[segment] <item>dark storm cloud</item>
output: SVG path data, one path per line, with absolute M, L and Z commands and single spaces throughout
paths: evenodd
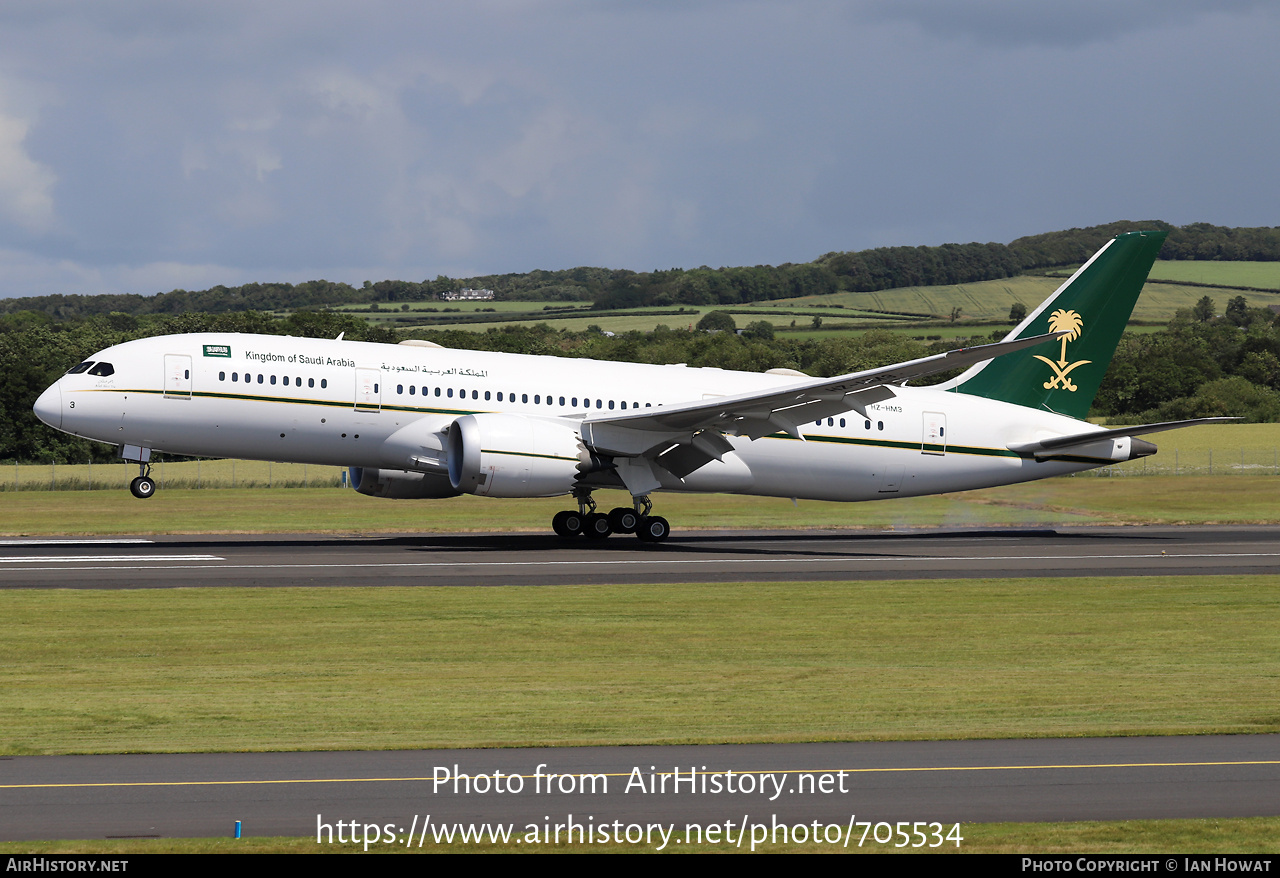
M 1004 46 L 1077 46 L 1108 40 L 1142 31 L 1189 24 L 1204 16 L 1230 15 L 1271 8 L 1269 0 L 1130 0 L 1124 3 L 1113 0 L 1075 0 L 1057 3 L 1035 3 L 1018 0 L 867 0 L 854 10 L 870 19 L 909 22 L 929 33 L 945 38 L 962 38 L 985 44 Z
M 808 260 L 826 251 L 879 245 L 991 240 L 1126 217 L 1274 225 L 1271 84 L 1277 80 L 1277 14 L 1259 2 L 1195 3 L 795 2 L 482 2 L 54 3 L 0 5 L 0 293 L 138 291 L 267 280 L 409 278 L 593 264 L 640 269 Z

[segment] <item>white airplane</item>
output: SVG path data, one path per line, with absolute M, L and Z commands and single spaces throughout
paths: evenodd
M 141 467 L 130 488 L 139 499 L 155 493 L 149 462 L 152 451 L 347 466 L 356 491 L 380 498 L 441 498 L 467 493 L 493 497 L 541 497 L 571 494 L 578 508 L 557 513 L 551 525 L 560 536 L 632 533 L 653 543 L 669 536 L 668 521 L 651 513 L 654 491 L 720 492 L 821 500 L 858 501 L 962 491 L 1071 473 L 1155 453 L 1155 445 L 1133 437 L 1202 421 L 1186 421 L 1107 430 L 1083 421 L 1165 234 L 1136 232 L 1114 238 L 1002 341 L 832 378 L 813 378 L 789 369 L 753 373 L 446 349 L 422 340 L 394 345 L 244 334 L 188 334 L 136 340 L 103 350 L 71 369 L 41 395 L 34 408 L 41 421 L 64 432 L 116 445 L 121 457 Z M 625 488 L 634 501 L 607 514 L 595 510 L 593 490 Z M 968 366 L 963 375 L 933 387 L 909 387 L 912 378 Z

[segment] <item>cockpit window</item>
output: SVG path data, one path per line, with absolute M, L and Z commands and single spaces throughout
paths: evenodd
M 89 370 L 90 375 L 101 377 L 106 377 L 114 374 L 114 370 L 113 365 L 105 361 L 98 363 Z
M 66 374 L 79 374 L 84 372 L 94 365 L 92 361 L 84 361 L 68 370 Z

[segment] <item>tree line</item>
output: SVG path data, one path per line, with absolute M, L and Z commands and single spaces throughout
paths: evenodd
M 1269 310 L 1249 308 L 1243 296 L 1230 300 L 1221 314 L 1208 296 L 1193 309 L 1180 312 L 1162 331 L 1124 335 L 1091 412 L 1122 424 L 1222 415 L 1243 417 L 1248 421 L 1280 421 L 1280 322 Z M 120 314 L 60 321 L 34 311 L 0 317 L 0 460 L 51 463 L 107 462 L 115 458 L 113 448 L 54 431 L 37 421 L 31 409 L 38 395 L 68 368 L 98 350 L 133 339 L 164 334 L 199 332 L 246 332 L 328 338 L 344 333 L 347 339 L 393 343 L 401 338 L 393 331 L 371 326 L 354 315 L 302 310 L 283 320 L 257 312 L 136 317 Z M 1002 338 L 1007 329 L 997 329 L 988 337 L 929 343 L 884 330 L 830 338 L 775 338 L 768 321 L 755 321 L 740 335 L 730 325 L 707 317 L 704 328 L 721 327 L 719 332 L 658 327 L 651 333 L 631 332 L 608 336 L 594 328 L 576 332 L 527 323 L 492 328 L 482 333 L 454 329 L 413 330 L 413 335 L 453 348 L 658 364 L 675 363 L 748 371 L 790 367 L 815 376 L 832 376 L 902 361 L 964 345 Z
M 849 291 L 865 292 L 912 286 L 967 283 L 1011 277 L 1022 273 L 1082 263 L 1116 233 L 1155 228 L 1169 232 L 1160 258 L 1271 261 L 1280 260 L 1280 228 L 1224 228 L 1201 223 L 1178 227 L 1159 221 L 1133 222 L 1127 221 L 1020 238 L 1008 244 L 978 243 L 912 247 L 890 247 L 826 254 L 809 263 L 685 269 L 676 268 L 646 272 L 587 267 L 455 279 L 444 276 L 419 282 L 399 280 L 367 281 L 360 287 L 320 279 L 303 283 L 255 283 L 232 287 L 219 285 L 203 291 L 176 290 L 155 294 L 54 295 L 0 300 L 0 313 L 35 311 L 63 320 L 121 313 L 137 317 L 198 312 L 218 314 L 330 307 L 337 305 L 432 301 L 445 292 L 467 287 L 491 289 L 504 300 L 590 302 L 599 310 L 645 306 L 728 305 Z

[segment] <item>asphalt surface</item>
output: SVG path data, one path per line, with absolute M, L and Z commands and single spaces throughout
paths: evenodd
M 434 845 L 436 829 L 457 824 L 511 825 L 516 835 L 577 824 L 587 840 L 631 826 L 675 826 L 681 839 L 687 824 L 723 827 L 728 845 L 745 824 L 744 847 L 749 847 L 752 826 L 805 825 L 836 837 L 853 822 L 855 845 L 868 822 L 884 843 L 899 821 L 939 823 L 943 840 L 956 823 L 976 822 L 1280 816 L 1280 735 L 1038 740 L 362 752 L 25 757 L 0 758 L 0 839 L 230 836 L 238 819 L 246 835 L 310 836 L 364 838 L 378 826 L 376 847 Z M 932 829 L 911 842 L 933 847 Z M 464 781 L 452 782 L 461 773 L 473 777 L 469 795 Z
M 633 537 L 615 536 L 599 542 L 542 535 L 354 536 L 173 536 L 0 541 L 0 587 L 136 588 L 250 586 L 356 586 L 409 585 L 455 586 L 589 584 L 653 582 L 789 581 L 1052 576 L 1121 576 L 1163 574 L 1280 574 L 1280 526 L 921 530 L 913 532 L 677 532 L 663 545 L 644 544 Z

